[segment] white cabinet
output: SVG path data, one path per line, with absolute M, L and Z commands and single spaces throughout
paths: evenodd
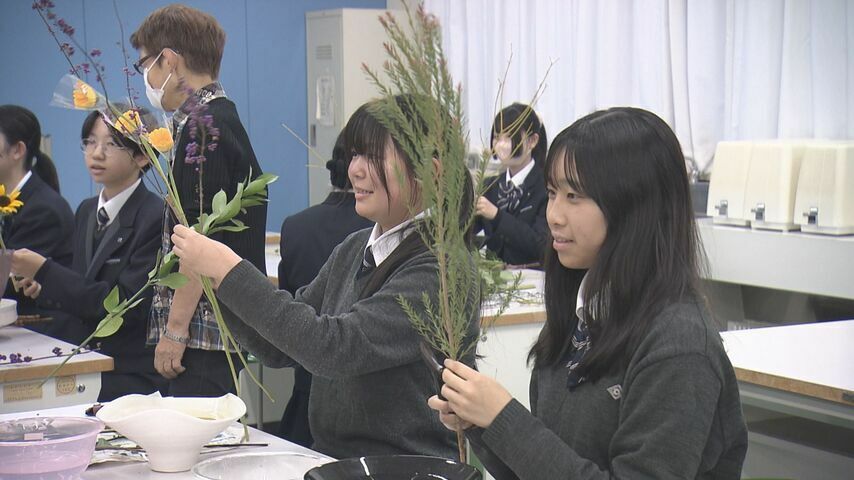
M 307 83 L 308 142 L 314 153 L 308 152 L 308 181 L 309 201 L 312 206 L 323 201 L 330 190 L 329 173 L 325 168 L 325 162 L 330 158 L 336 138 L 353 112 L 361 105 L 370 99 L 378 96 L 377 89 L 370 81 L 362 69 L 363 63 L 375 70 L 380 68 L 386 57 L 383 43 L 387 37 L 378 17 L 386 11 L 378 9 L 333 9 L 306 13 Z

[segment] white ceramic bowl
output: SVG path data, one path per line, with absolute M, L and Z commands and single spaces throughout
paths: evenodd
M 145 449 L 151 470 L 162 472 L 177 472 L 189 470 L 197 461 L 204 445 L 246 413 L 246 406 L 240 398 L 231 394 L 216 398 L 184 397 L 161 397 L 159 393 L 148 395 L 126 395 L 108 403 L 97 412 L 97 417 L 103 422 Z
M 314 455 L 292 452 L 249 452 L 219 457 L 206 460 L 199 463 L 193 468 L 193 472 L 197 477 L 207 480 L 302 480 L 306 472 L 316 467 L 332 461 L 332 459 Z
M 4 299 L 0 299 L 0 327 L 6 326 L 14 323 L 17 319 L 17 304 L 16 300 L 3 298 Z

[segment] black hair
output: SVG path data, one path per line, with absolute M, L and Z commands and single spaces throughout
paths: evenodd
M 139 155 L 145 155 L 140 145 L 139 145 L 129 137 L 120 132 L 104 119 L 104 114 L 98 111 L 91 111 L 84 120 L 81 130 L 81 140 L 84 140 L 90 136 L 97 120 L 103 120 L 110 134 L 115 142 L 121 146 L 129 150 L 132 157 Z M 147 109 L 140 107 L 133 107 L 127 104 L 119 103 L 114 103 L 113 107 L 119 111 L 124 112 L 133 108 L 137 113 L 143 125 L 150 127 L 155 124 L 153 117 Z M 150 163 L 142 167 L 141 175 L 151 167 Z
M 22 141 L 27 149 L 23 167 L 25 171 L 33 171 L 46 183 L 59 194 L 60 189 L 58 175 L 52 159 L 45 153 L 40 150 L 42 135 L 40 124 L 34 113 L 23 107 L 16 105 L 1 105 L 0 110 L 0 131 L 5 137 L 7 142 L 10 146 Z
M 339 133 L 332 151 L 332 158 L 326 162 L 325 166 L 330 171 L 330 181 L 333 187 L 341 189 L 348 189 L 351 187 L 348 174 L 349 165 L 352 157 L 349 152 L 347 146 L 346 128 Z
M 415 187 L 416 173 L 415 164 L 406 151 L 415 151 L 414 145 L 401 144 L 407 140 L 391 135 L 389 130 L 372 112 L 381 100 L 374 100 L 359 107 L 350 118 L 345 128 L 346 147 L 351 156 L 356 154 L 365 156 L 372 170 L 376 173 L 388 196 L 389 189 L 384 166 L 386 148 L 390 140 L 396 153 L 403 160 L 405 177 L 410 183 L 411 196 L 418 194 Z M 387 259 L 372 272 L 361 292 L 359 298 L 366 298 L 376 292 L 393 272 L 407 260 L 428 250 L 425 241 L 425 233 L 420 222 L 415 222 L 409 227 L 417 231 L 409 233 Z M 393 98 L 404 117 L 425 135 L 429 133 L 426 121 L 418 115 L 418 109 L 414 107 L 415 100 L 412 95 L 402 94 Z M 460 228 L 464 228 L 470 214 L 473 203 L 473 185 L 471 177 L 466 177 L 467 188 L 460 212 Z M 471 244 L 473 237 L 469 234 L 465 240 Z
M 585 318 L 589 318 L 590 348 L 579 365 L 580 373 L 592 381 L 625 365 L 648 331 L 651 320 L 673 302 L 702 300 L 699 277 L 704 257 L 696 229 L 685 162 L 678 140 L 666 123 L 653 113 L 635 108 L 621 107 L 596 112 L 579 119 L 555 138 L 549 150 L 545 166 L 546 183 L 553 188 L 564 175 L 573 189 L 596 202 L 607 223 L 606 237 L 592 266 L 587 271 L 570 269 L 561 265 L 553 248 L 547 248 L 545 263 L 545 299 L 547 322 L 529 355 L 536 367 L 555 365 L 572 349 L 570 339 L 576 327 L 576 299 L 581 281 L 587 275 L 583 294 Z
M 541 166 L 545 160 L 548 145 L 548 141 L 545 126 L 530 105 L 514 103 L 503 109 L 495 116 L 492 127 L 490 141 L 490 148 L 493 147 L 495 139 L 502 134 L 510 134 L 513 155 L 517 156 L 520 150 L 523 134 L 529 136 L 535 133 L 539 136 L 538 142 L 532 151 L 532 157 L 537 164 Z
M 371 109 L 376 107 L 377 100 L 363 104 L 357 109 L 350 118 L 344 130 L 345 136 L 345 147 L 351 158 L 356 155 L 361 155 L 365 157 L 371 170 L 376 174 L 387 195 L 389 195 L 388 180 L 385 173 L 384 165 L 387 147 L 390 140 L 404 167 L 404 177 L 410 179 L 410 186 L 414 186 L 415 170 L 415 165 L 397 138 L 392 137 L 387 127 L 371 113 Z M 414 188 L 409 190 L 414 193 Z

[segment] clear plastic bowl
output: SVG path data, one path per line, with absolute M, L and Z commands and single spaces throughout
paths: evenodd
M 196 477 L 207 480 L 303 480 L 305 474 L 308 470 L 332 461 L 332 459 L 306 454 L 291 452 L 253 452 L 230 455 L 214 458 L 198 463 L 192 470 Z
M 0 478 L 12 478 L 22 480 L 32 479 L 47 480 L 57 479 L 68 480 L 77 479 L 87 467 L 94 451 L 98 433 L 104 428 L 103 423 L 97 419 L 74 417 L 36 417 L 0 422 Z

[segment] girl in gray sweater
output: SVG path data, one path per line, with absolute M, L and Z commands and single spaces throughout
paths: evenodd
M 309 399 L 309 421 L 314 440 L 313 449 L 337 458 L 387 454 L 424 454 L 452 458 L 457 453 L 455 435 L 444 427 L 423 400 L 436 392 L 435 378 L 419 355 L 420 338 L 399 303 L 401 297 L 418 309 L 424 294 L 431 295 L 436 305 L 438 279 L 436 258 L 428 253 L 418 226 L 420 189 L 415 179 L 414 164 L 397 141 L 370 112 L 370 103 L 360 107 L 348 121 L 346 145 L 352 156 L 348 172 L 355 194 L 357 214 L 376 222 L 375 227 L 354 233 L 337 246 L 315 279 L 294 294 L 274 288 L 264 275 L 224 245 L 177 226 L 172 237 L 176 251 L 184 267 L 213 279 L 227 324 L 240 344 L 261 359 L 266 366 L 283 367 L 297 362 L 314 375 Z M 477 312 L 473 305 L 469 316 L 469 334 L 475 339 L 478 332 Z
M 458 362 L 446 361 L 442 393 L 447 402 L 433 395 L 428 402 L 449 429 L 464 429 L 480 459 L 497 479 L 553 480 L 564 479 L 738 479 L 748 444 L 735 375 L 702 299 L 698 283 L 702 252 L 696 232 L 684 159 L 677 139 L 665 122 L 650 112 L 633 108 L 614 108 L 589 114 L 560 133 L 551 145 L 545 166 L 548 195 L 547 219 L 552 240 L 546 254 L 546 324 L 528 356 L 534 367 L 530 387 L 530 413 L 496 381 Z

